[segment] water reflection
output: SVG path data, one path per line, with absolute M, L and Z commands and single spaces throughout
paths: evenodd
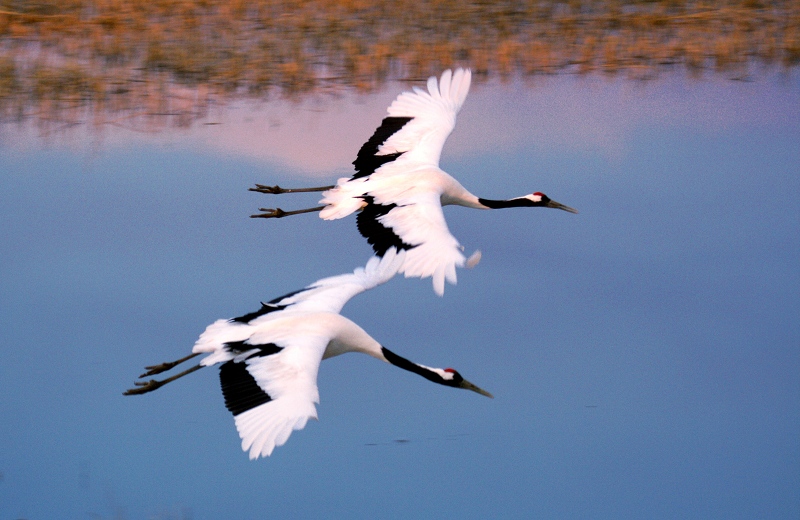
M 33 118 L 46 127 L 87 121 L 95 125 L 135 122 L 141 129 L 191 125 L 216 105 L 241 98 L 265 99 L 276 95 L 300 98 L 312 93 L 375 90 L 389 79 L 419 79 L 456 64 L 472 67 L 478 79 L 564 72 L 618 74 L 638 78 L 652 78 L 665 68 L 681 67 L 696 75 L 709 70 L 740 78 L 765 64 L 788 69 L 800 61 L 800 9 L 797 2 L 732 1 L 722 5 L 669 1 L 633 2 L 456 2 L 393 2 L 313 0 L 287 3 L 263 0 L 246 2 L 172 0 L 116 2 L 110 0 L 58 1 L 7 0 L 0 2 L 0 116 L 7 121 Z

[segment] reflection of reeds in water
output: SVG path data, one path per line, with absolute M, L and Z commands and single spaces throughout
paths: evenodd
M 211 100 L 266 96 L 276 92 L 291 97 L 339 88 L 374 89 L 386 79 L 408 77 L 420 79 L 454 65 L 472 66 L 477 79 L 563 72 L 621 74 L 637 78 L 654 77 L 665 67 L 684 66 L 692 75 L 708 71 L 744 76 L 757 64 L 793 67 L 800 61 L 800 1 L 766 2 L 747 0 L 708 3 L 673 0 L 627 1 L 482 1 L 438 0 L 430 2 L 395 0 L 313 0 L 286 2 L 275 0 L 0 0 L 0 115 L 9 120 L 28 117 L 72 119 L 89 116 L 103 121 L 114 117 L 172 115 L 178 124 L 187 124 L 204 113 Z

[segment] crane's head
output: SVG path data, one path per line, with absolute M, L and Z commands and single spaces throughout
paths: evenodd
M 548 196 L 541 192 L 535 192 L 526 196 L 516 200 L 524 199 L 531 202 L 523 204 L 525 205 L 535 207 L 545 207 L 559 209 L 577 214 L 579 212 L 575 209 L 552 200 Z
M 441 384 L 448 386 L 470 390 L 493 399 L 492 394 L 475 385 L 463 378 L 459 372 L 452 368 L 447 368 L 445 369 L 431 369 L 439 374 L 442 379 Z

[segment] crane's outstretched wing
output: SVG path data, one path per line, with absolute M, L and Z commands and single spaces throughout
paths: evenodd
M 354 296 L 388 281 L 397 273 L 404 261 L 405 252 L 394 249 L 389 249 L 380 257 L 372 257 L 363 268 L 359 267 L 351 273 L 321 279 L 301 290 L 271 301 L 270 305 L 286 308 L 287 310 L 307 312 L 325 312 L 340 313 L 344 305 Z
M 226 407 L 234 416 L 235 424 L 242 441 L 242 449 L 249 452 L 250 459 L 270 455 L 275 447 L 285 443 L 293 430 L 303 429 L 309 418 L 317 418 L 315 404 L 320 401 L 316 382 L 319 365 L 330 339 L 321 329 L 298 332 L 308 320 L 306 316 L 299 316 L 294 319 L 290 317 L 273 330 L 262 330 L 250 325 L 220 320 L 208 327 L 192 351 L 210 353 L 200 363 L 205 366 L 221 363 L 219 376 Z
M 319 394 L 316 382 L 319 365 L 329 340 L 328 336 L 314 335 L 293 335 L 286 341 L 256 345 L 242 342 L 235 346 L 229 344 L 228 349 L 235 356 L 220 366 L 220 382 L 227 409 L 234 415 L 235 425 L 242 441 L 242 449 L 249 452 L 250 460 L 263 456 L 269 456 L 275 447 L 285 443 L 293 430 L 299 430 L 305 427 L 308 419 L 317 417 L 315 404 L 319 403 Z
M 456 284 L 456 267 L 463 267 L 466 261 L 461 247 L 455 237 L 449 232 L 437 194 L 421 192 L 404 198 L 401 204 L 382 205 L 372 202 L 357 216 L 358 228 L 380 256 L 384 247 L 389 246 L 405 250 L 405 260 L 400 270 L 407 277 L 432 277 L 434 291 L 440 296 L 444 293 L 445 279 L 452 284 Z
M 339 178 L 336 187 L 323 193 L 320 203 L 327 205 L 320 213 L 320 217 L 327 220 L 342 218 L 365 206 L 363 198 L 374 188 L 372 181 L 401 175 L 423 167 L 438 167 L 440 156 L 444 143 L 454 128 L 457 114 L 465 100 L 471 83 L 470 70 L 458 69 L 453 73 L 446 69 L 438 82 L 435 76 L 428 80 L 428 93 L 414 86 L 413 92 L 401 93 L 387 109 L 388 115 L 372 136 L 360 149 L 354 164 L 357 173 L 351 178 Z
M 217 320 L 206 328 L 193 347 L 193 352 L 211 354 L 202 360 L 204 365 L 211 365 L 229 360 L 230 356 L 225 353 L 225 345 L 232 342 L 240 342 L 250 338 L 254 327 L 271 320 L 285 317 L 291 315 L 318 312 L 340 313 L 344 305 L 354 296 L 388 281 L 396 274 L 403 264 L 406 252 L 389 248 L 382 257 L 372 257 L 364 267 L 359 267 L 351 273 L 321 279 L 302 289 L 261 304 L 258 310 L 234 318 Z
M 354 296 L 388 281 L 398 272 L 404 261 L 406 252 L 390 249 L 381 257 L 372 257 L 363 268 L 359 267 L 351 273 L 321 279 L 302 289 L 261 304 L 261 308 L 253 312 L 229 319 L 220 319 L 209 325 L 198 339 L 193 348 L 194 353 L 209 353 L 201 363 L 206 366 L 229 361 L 232 357 L 227 346 L 248 341 L 258 327 L 268 321 L 292 316 L 317 312 L 340 313 L 344 305 Z
M 417 87 L 413 87 L 413 92 L 404 92 L 397 97 L 387 110 L 389 118 L 401 119 L 410 118 L 408 122 L 393 133 L 378 146 L 377 155 L 382 156 L 400 153 L 403 162 L 438 166 L 442 147 L 455 126 L 456 116 L 467 96 L 471 81 L 471 71 L 458 68 L 453 74 L 449 69 L 443 73 L 438 84 L 435 76 L 428 79 L 428 93 Z

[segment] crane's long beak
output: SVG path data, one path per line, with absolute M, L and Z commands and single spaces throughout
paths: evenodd
M 468 381 L 464 379 L 459 385 L 460 388 L 467 389 L 488 397 L 493 398 L 494 396 L 490 393 L 482 389 Z
M 551 200 L 547 202 L 546 207 L 557 209 L 559 209 L 572 213 L 577 214 L 578 212 L 577 210 L 571 207 L 562 204 L 552 200 Z

